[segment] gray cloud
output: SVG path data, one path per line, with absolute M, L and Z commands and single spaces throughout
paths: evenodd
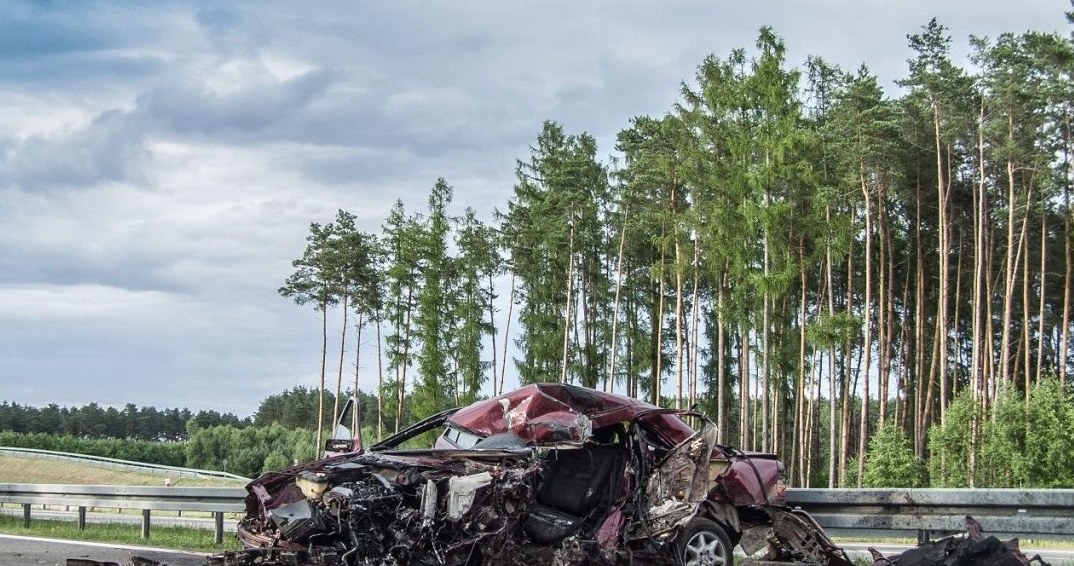
M 185 81 L 163 84 L 140 96 L 137 101 L 138 111 L 167 134 L 210 136 L 227 139 L 256 140 L 259 134 L 268 134 L 270 140 L 274 137 L 292 137 L 293 130 L 277 127 L 292 121 L 293 117 L 301 114 L 310 101 L 323 93 L 331 79 L 330 73 L 324 70 L 309 71 L 293 78 L 282 80 L 273 77 L 263 68 L 256 68 L 236 78 L 236 83 L 220 86 L 217 92 L 210 91 L 205 82 L 198 82 L 197 77 L 188 77 Z
M 555 1 L 434 3 L 407 0 L 387 3 L 329 1 L 306 5 L 256 2 L 206 3 L 8 3 L 0 8 L 0 378 L 8 401 L 177 405 L 250 413 L 262 397 L 294 385 L 314 385 L 318 370 L 319 318 L 312 309 L 291 305 L 275 292 L 302 249 L 309 221 L 328 222 L 340 206 L 357 212 L 364 230 L 378 231 L 386 211 L 398 197 L 412 210 L 421 210 L 434 179 L 443 175 L 455 188 L 457 210 L 473 205 L 484 218 L 509 200 L 516 158 L 525 158 L 543 120 L 559 120 L 569 132 L 589 131 L 608 155 L 616 134 L 637 114 L 663 115 L 704 56 L 752 46 L 760 25 L 771 25 L 786 39 L 789 64 L 799 65 L 812 53 L 851 69 L 866 61 L 888 87 L 905 71 L 905 37 L 934 16 L 950 26 L 956 49 L 964 49 L 966 35 L 1028 29 L 1066 30 L 1063 2 L 882 2 L 878 0 L 735 3 L 690 0 L 673 4 Z
M 141 128 L 131 121 L 129 115 L 119 110 L 112 110 L 99 115 L 87 126 L 49 136 L 32 136 L 23 140 L 9 141 L 0 148 L 0 184 L 27 189 L 45 189 L 83 186 L 112 181 L 144 181 L 143 167 L 150 159 Z

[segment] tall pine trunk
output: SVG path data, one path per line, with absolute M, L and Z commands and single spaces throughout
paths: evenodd
M 361 424 L 362 416 L 360 411 L 361 407 L 360 382 L 360 362 L 361 344 L 364 321 L 364 316 L 362 312 L 358 312 L 358 320 L 356 326 L 355 366 L 354 381 L 354 390 L 355 406 L 352 418 L 352 433 L 355 438 L 361 439 Z
M 807 274 L 805 258 L 804 237 L 799 239 L 799 273 L 800 281 L 799 310 L 798 314 L 799 322 L 799 347 L 797 385 L 796 384 L 793 436 L 796 440 L 792 445 L 792 473 L 789 475 L 793 478 L 796 471 L 798 477 L 798 486 L 806 485 L 805 472 L 810 434 L 805 425 L 804 403 L 807 384 L 805 375 L 807 370 L 807 337 L 806 332 L 807 300 Z
M 488 290 L 489 294 L 488 307 L 489 324 L 491 343 L 491 361 L 489 368 L 492 391 L 493 396 L 498 394 L 497 382 L 495 374 L 498 366 L 497 351 L 497 334 L 495 328 L 495 318 L 494 291 L 495 285 L 493 271 L 488 271 Z
M 1043 360 L 1045 337 L 1045 299 L 1047 287 L 1047 221 L 1044 207 L 1042 202 L 1041 216 L 1040 265 L 1038 299 L 1038 326 L 1037 333 L 1038 339 L 1035 369 L 1035 376 L 1038 381 L 1042 378 L 1044 360 Z
M 572 219 L 570 223 L 570 228 L 568 252 L 568 267 L 566 279 L 567 286 L 566 293 L 566 307 L 564 315 L 564 332 L 562 352 L 561 372 L 561 383 L 565 384 L 568 382 L 569 346 L 571 323 L 573 293 L 574 259 L 574 245 L 575 229 L 572 212 Z
M 1016 282 L 1015 233 L 1015 211 L 1017 206 L 1015 188 L 1015 165 L 1012 159 L 1008 158 L 1006 162 L 1007 184 L 1007 237 L 1006 260 L 1004 269 L 1005 277 L 1005 283 L 1003 301 L 1000 354 L 1000 361 L 1001 365 L 1000 376 L 1004 384 L 1011 384 L 1012 378 L 1010 365 L 1011 359 L 1011 329 L 1013 310 L 1014 289 Z M 1008 129 L 1008 144 L 1013 136 L 1013 129 Z M 1009 128 L 1013 128 L 1012 118 L 1009 114 Z
M 335 437 L 334 426 L 339 417 L 340 398 L 342 391 L 342 383 L 343 369 L 345 361 L 345 349 L 348 326 L 349 297 L 345 292 L 341 298 L 341 304 L 343 313 L 341 331 L 339 357 L 339 363 L 337 377 L 337 381 L 332 416 L 333 422 L 329 425 L 333 427 L 332 437 Z
M 986 242 L 985 235 L 986 226 L 987 196 L 984 141 L 985 108 L 982 101 L 978 123 L 978 184 L 973 196 L 974 216 L 974 271 L 972 285 L 971 308 L 971 357 L 970 372 L 973 394 L 978 399 L 985 390 L 982 382 L 983 372 L 982 362 L 984 345 L 982 326 L 983 322 L 984 301 L 988 300 L 984 291 L 985 263 L 984 259 Z
M 837 342 L 832 338 L 827 356 L 828 364 L 829 392 L 829 451 L 828 488 L 838 487 L 837 472 L 842 469 L 843 460 L 841 451 L 837 453 L 838 447 L 839 431 L 841 422 L 837 420 L 837 410 L 839 397 L 837 389 L 836 356 Z M 834 286 L 834 271 L 831 244 L 829 240 L 825 247 L 825 266 L 827 310 L 829 319 L 834 321 L 835 313 Z M 827 223 L 831 224 L 831 213 L 830 206 L 825 206 L 825 218 Z
M 922 237 L 922 202 L 921 187 L 919 178 L 915 198 L 914 244 L 915 252 L 915 285 L 914 348 L 915 354 L 914 358 L 915 394 L 914 444 L 915 454 L 919 458 L 925 458 L 925 437 L 929 420 L 932 392 L 932 374 L 930 370 L 926 379 L 925 354 L 928 350 L 926 349 L 925 312 L 925 267 Z
M 860 174 L 861 188 L 865 205 L 864 213 L 865 219 L 865 250 L 863 312 L 863 361 L 861 371 L 862 391 L 859 430 L 857 486 L 862 487 L 869 422 L 869 387 L 871 367 L 872 341 L 872 317 L 871 313 L 873 304 L 872 287 L 872 215 L 871 196 L 867 185 L 864 162 L 860 162 Z
M 322 313 L 322 336 L 320 381 L 318 393 L 318 407 L 317 426 L 316 443 L 314 447 L 313 459 L 319 458 L 323 443 L 323 417 L 326 363 L 327 363 L 327 300 L 322 300 L 319 305 Z
M 739 421 L 740 435 L 739 446 L 748 447 L 751 439 L 750 430 L 750 409 L 749 405 L 750 399 L 750 353 L 748 331 L 745 323 L 739 323 Z
M 627 212 L 624 208 L 623 216 L 620 228 L 620 239 L 618 248 L 615 291 L 612 315 L 612 322 L 610 339 L 609 358 L 608 381 L 613 385 L 615 381 L 615 373 L 618 348 L 617 343 L 617 336 L 622 285 L 624 252 L 627 227 Z
M 499 394 L 504 393 L 504 381 L 507 363 L 508 361 L 507 350 L 509 342 L 510 331 L 510 327 L 513 315 L 513 309 L 515 301 L 515 295 L 516 273 L 512 270 L 507 317 L 505 323 L 503 345 L 503 349 L 501 359 L 501 364 L 498 387 L 497 388 Z
M 407 293 L 407 307 L 404 319 L 404 324 L 405 328 L 401 330 L 404 334 L 404 347 L 402 359 L 397 374 L 397 382 L 398 386 L 397 399 L 397 407 L 394 432 L 398 433 L 401 428 L 403 421 L 405 406 L 405 397 L 407 378 L 407 372 L 409 364 L 409 354 L 411 323 L 411 319 L 413 307 L 413 289 L 411 286 Z
M 933 101 L 933 118 L 936 158 L 939 245 L 938 255 L 939 271 L 938 294 L 936 313 L 937 333 L 934 347 L 938 353 L 938 374 L 940 389 L 939 403 L 941 424 L 946 422 L 946 407 L 949 396 L 947 373 L 948 355 L 947 351 L 948 329 L 948 319 L 950 228 L 948 218 L 948 189 L 944 173 L 939 104 Z
M 727 372 L 724 358 L 727 347 L 727 332 L 724 317 L 724 298 L 727 275 L 725 270 L 718 283 L 717 294 L 717 351 L 715 356 L 717 376 L 717 386 L 718 390 L 716 395 L 717 409 L 718 443 L 725 443 L 727 439 L 725 431 L 727 424 Z
M 674 241 L 676 289 L 675 317 L 675 330 L 676 352 L 675 366 L 676 374 L 676 385 L 675 408 L 681 410 L 684 397 L 683 393 L 684 379 L 683 371 L 684 361 L 683 326 L 682 322 L 684 309 L 683 300 L 683 270 L 681 244 L 679 240 L 679 231 L 677 225 L 673 229 Z
M 1071 150 L 1074 145 L 1072 134 L 1071 116 L 1068 110 L 1064 115 L 1064 155 L 1066 166 L 1064 189 L 1064 207 L 1063 211 L 1064 223 L 1064 250 L 1065 266 L 1063 304 L 1062 327 L 1060 339 L 1059 359 L 1058 363 L 1059 373 L 1066 372 L 1070 339 L 1071 307 L 1074 284 L 1074 233 L 1072 233 L 1072 216 L 1074 212 L 1071 208 L 1071 183 L 1074 178 L 1074 162 L 1071 158 Z
M 693 406 L 697 399 L 697 385 L 699 372 L 701 336 L 699 332 L 700 328 L 700 268 L 701 256 L 699 231 L 695 231 L 694 240 L 693 279 L 693 285 L 691 306 L 692 318 L 691 324 L 692 344 L 692 362 L 689 374 L 689 401 L 688 406 Z

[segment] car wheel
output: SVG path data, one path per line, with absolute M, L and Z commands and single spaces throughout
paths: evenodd
M 687 566 L 733 566 L 733 548 L 725 531 L 717 524 L 711 520 L 703 518 L 694 518 L 686 526 L 676 539 L 676 546 L 680 564 Z

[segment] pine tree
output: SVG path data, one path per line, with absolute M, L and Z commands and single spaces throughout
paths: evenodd
M 387 288 L 384 317 L 390 327 L 386 339 L 388 367 L 395 373 L 383 389 L 390 402 L 384 411 L 394 416 L 394 431 L 398 431 L 406 419 L 407 373 L 413 364 L 414 320 L 417 296 L 419 292 L 420 226 L 413 216 L 407 215 L 401 201 L 397 201 L 391 210 L 384 225 L 383 243 L 386 265 L 383 277 Z
M 457 403 L 455 375 L 455 368 L 449 367 L 448 362 L 452 358 L 449 337 L 453 334 L 454 274 L 447 248 L 451 222 L 446 210 L 452 199 L 452 189 L 443 178 L 437 180 L 428 197 L 428 214 L 420 229 L 419 250 L 420 280 L 414 316 L 416 330 L 415 337 L 418 343 L 417 364 L 418 374 L 414 389 L 413 411 L 422 418 Z
M 599 268 L 605 261 L 599 257 L 603 233 L 600 226 L 600 205 L 607 197 L 607 173 L 597 161 L 595 140 L 587 134 L 567 136 L 558 124 L 546 121 L 529 162 L 518 162 L 514 195 L 501 219 L 501 229 L 510 252 L 512 269 L 518 280 L 519 321 L 522 327 L 517 343 L 524 357 L 516 362 L 522 384 L 579 377 L 586 383 L 595 384 L 603 367 L 602 345 L 595 339 L 597 310 L 579 300 L 579 293 L 587 301 L 586 289 L 604 288 L 607 297 L 608 281 L 600 278 Z M 592 343 L 594 351 L 585 350 Z
M 457 266 L 460 296 L 456 304 L 455 320 L 458 321 L 456 357 L 459 376 L 459 395 L 458 404 L 463 405 L 476 401 L 491 371 L 496 369 L 495 280 L 502 272 L 498 235 L 495 230 L 479 221 L 474 210 L 468 208 L 461 220 L 457 222 L 455 243 L 458 250 Z M 483 342 L 486 336 L 491 339 L 491 362 L 482 360 Z
M 322 323 L 322 335 L 317 433 L 314 457 L 318 456 L 322 443 L 325 380 L 327 357 L 327 317 L 328 307 L 336 305 L 339 301 L 338 274 L 339 269 L 332 252 L 330 243 L 333 231 L 332 225 L 324 226 L 311 222 L 306 248 L 302 257 L 293 261 L 292 265 L 296 270 L 278 291 L 280 295 L 293 299 L 298 305 L 311 304 L 321 313 Z

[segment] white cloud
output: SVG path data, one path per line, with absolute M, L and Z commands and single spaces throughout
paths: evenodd
M 132 318 L 150 316 L 170 299 L 167 294 L 155 291 L 135 291 L 94 284 L 72 285 L 39 285 L 24 285 L 0 286 L 0 316 L 15 323 L 32 321 L 56 323 L 75 322 L 88 322 L 110 324 L 121 322 L 131 322 Z

